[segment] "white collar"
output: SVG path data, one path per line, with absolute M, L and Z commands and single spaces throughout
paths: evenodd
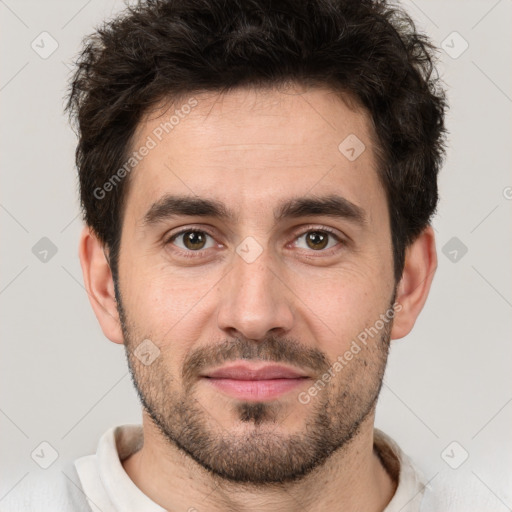
M 96 454 L 79 458 L 74 463 L 90 506 L 94 512 L 166 512 L 163 508 L 156 504 L 137 487 L 123 468 L 121 461 L 140 449 L 143 443 L 143 430 L 140 424 L 126 424 L 110 428 L 100 438 Z M 391 474 L 398 472 L 398 486 L 392 499 L 383 512 L 418 512 L 425 488 L 423 476 L 413 465 L 411 461 L 391 438 L 378 429 L 374 429 L 374 446 L 386 468 Z

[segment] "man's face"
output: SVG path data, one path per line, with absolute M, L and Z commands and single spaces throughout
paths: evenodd
M 348 442 L 372 416 L 386 363 L 395 287 L 389 219 L 384 189 L 378 180 L 370 124 L 363 111 L 353 111 L 328 90 L 278 92 L 239 90 L 224 95 L 196 94 L 197 104 L 167 135 L 160 128 L 180 105 L 151 114 L 139 127 L 131 149 L 137 150 L 151 139 L 156 143 L 133 171 L 124 214 L 119 263 L 119 305 L 126 348 L 134 382 L 145 408 L 167 441 L 180 447 L 201 465 L 226 479 L 260 484 L 300 479 Z M 276 374 L 242 375 L 216 375 L 212 372 L 240 363 L 246 371 L 281 365 Z M 215 209 L 192 204 L 199 200 L 212 201 L 232 216 L 219 216 Z M 148 355 L 139 359 L 134 353 L 142 342 Z M 167 201 L 168 197 L 192 199 L 188 205 Z M 296 372 L 284 375 L 282 367 Z

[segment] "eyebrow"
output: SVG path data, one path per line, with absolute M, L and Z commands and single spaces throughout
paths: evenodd
M 365 210 L 343 197 L 332 194 L 327 196 L 311 196 L 288 199 L 274 211 L 274 220 L 278 222 L 288 218 L 294 218 L 310 216 L 324 216 L 345 219 L 361 226 L 367 225 L 368 221 Z M 183 216 L 211 217 L 230 222 L 236 223 L 239 217 L 236 213 L 226 207 L 224 203 L 216 200 L 190 196 L 165 195 L 149 208 L 143 219 L 143 226 L 147 227 L 174 217 Z

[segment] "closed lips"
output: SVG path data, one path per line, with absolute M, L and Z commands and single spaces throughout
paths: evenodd
M 290 379 L 307 378 L 308 376 L 298 370 L 276 365 L 260 367 L 261 368 L 252 368 L 245 366 L 238 365 L 236 366 L 224 367 L 207 373 L 202 377 L 220 379 L 247 380 L 261 380 L 284 379 Z

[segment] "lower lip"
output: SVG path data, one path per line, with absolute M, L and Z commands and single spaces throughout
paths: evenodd
M 259 380 L 239 380 L 224 378 L 203 378 L 208 382 L 219 390 L 239 399 L 257 401 L 261 401 L 274 399 L 304 384 L 307 378 L 290 378 Z

